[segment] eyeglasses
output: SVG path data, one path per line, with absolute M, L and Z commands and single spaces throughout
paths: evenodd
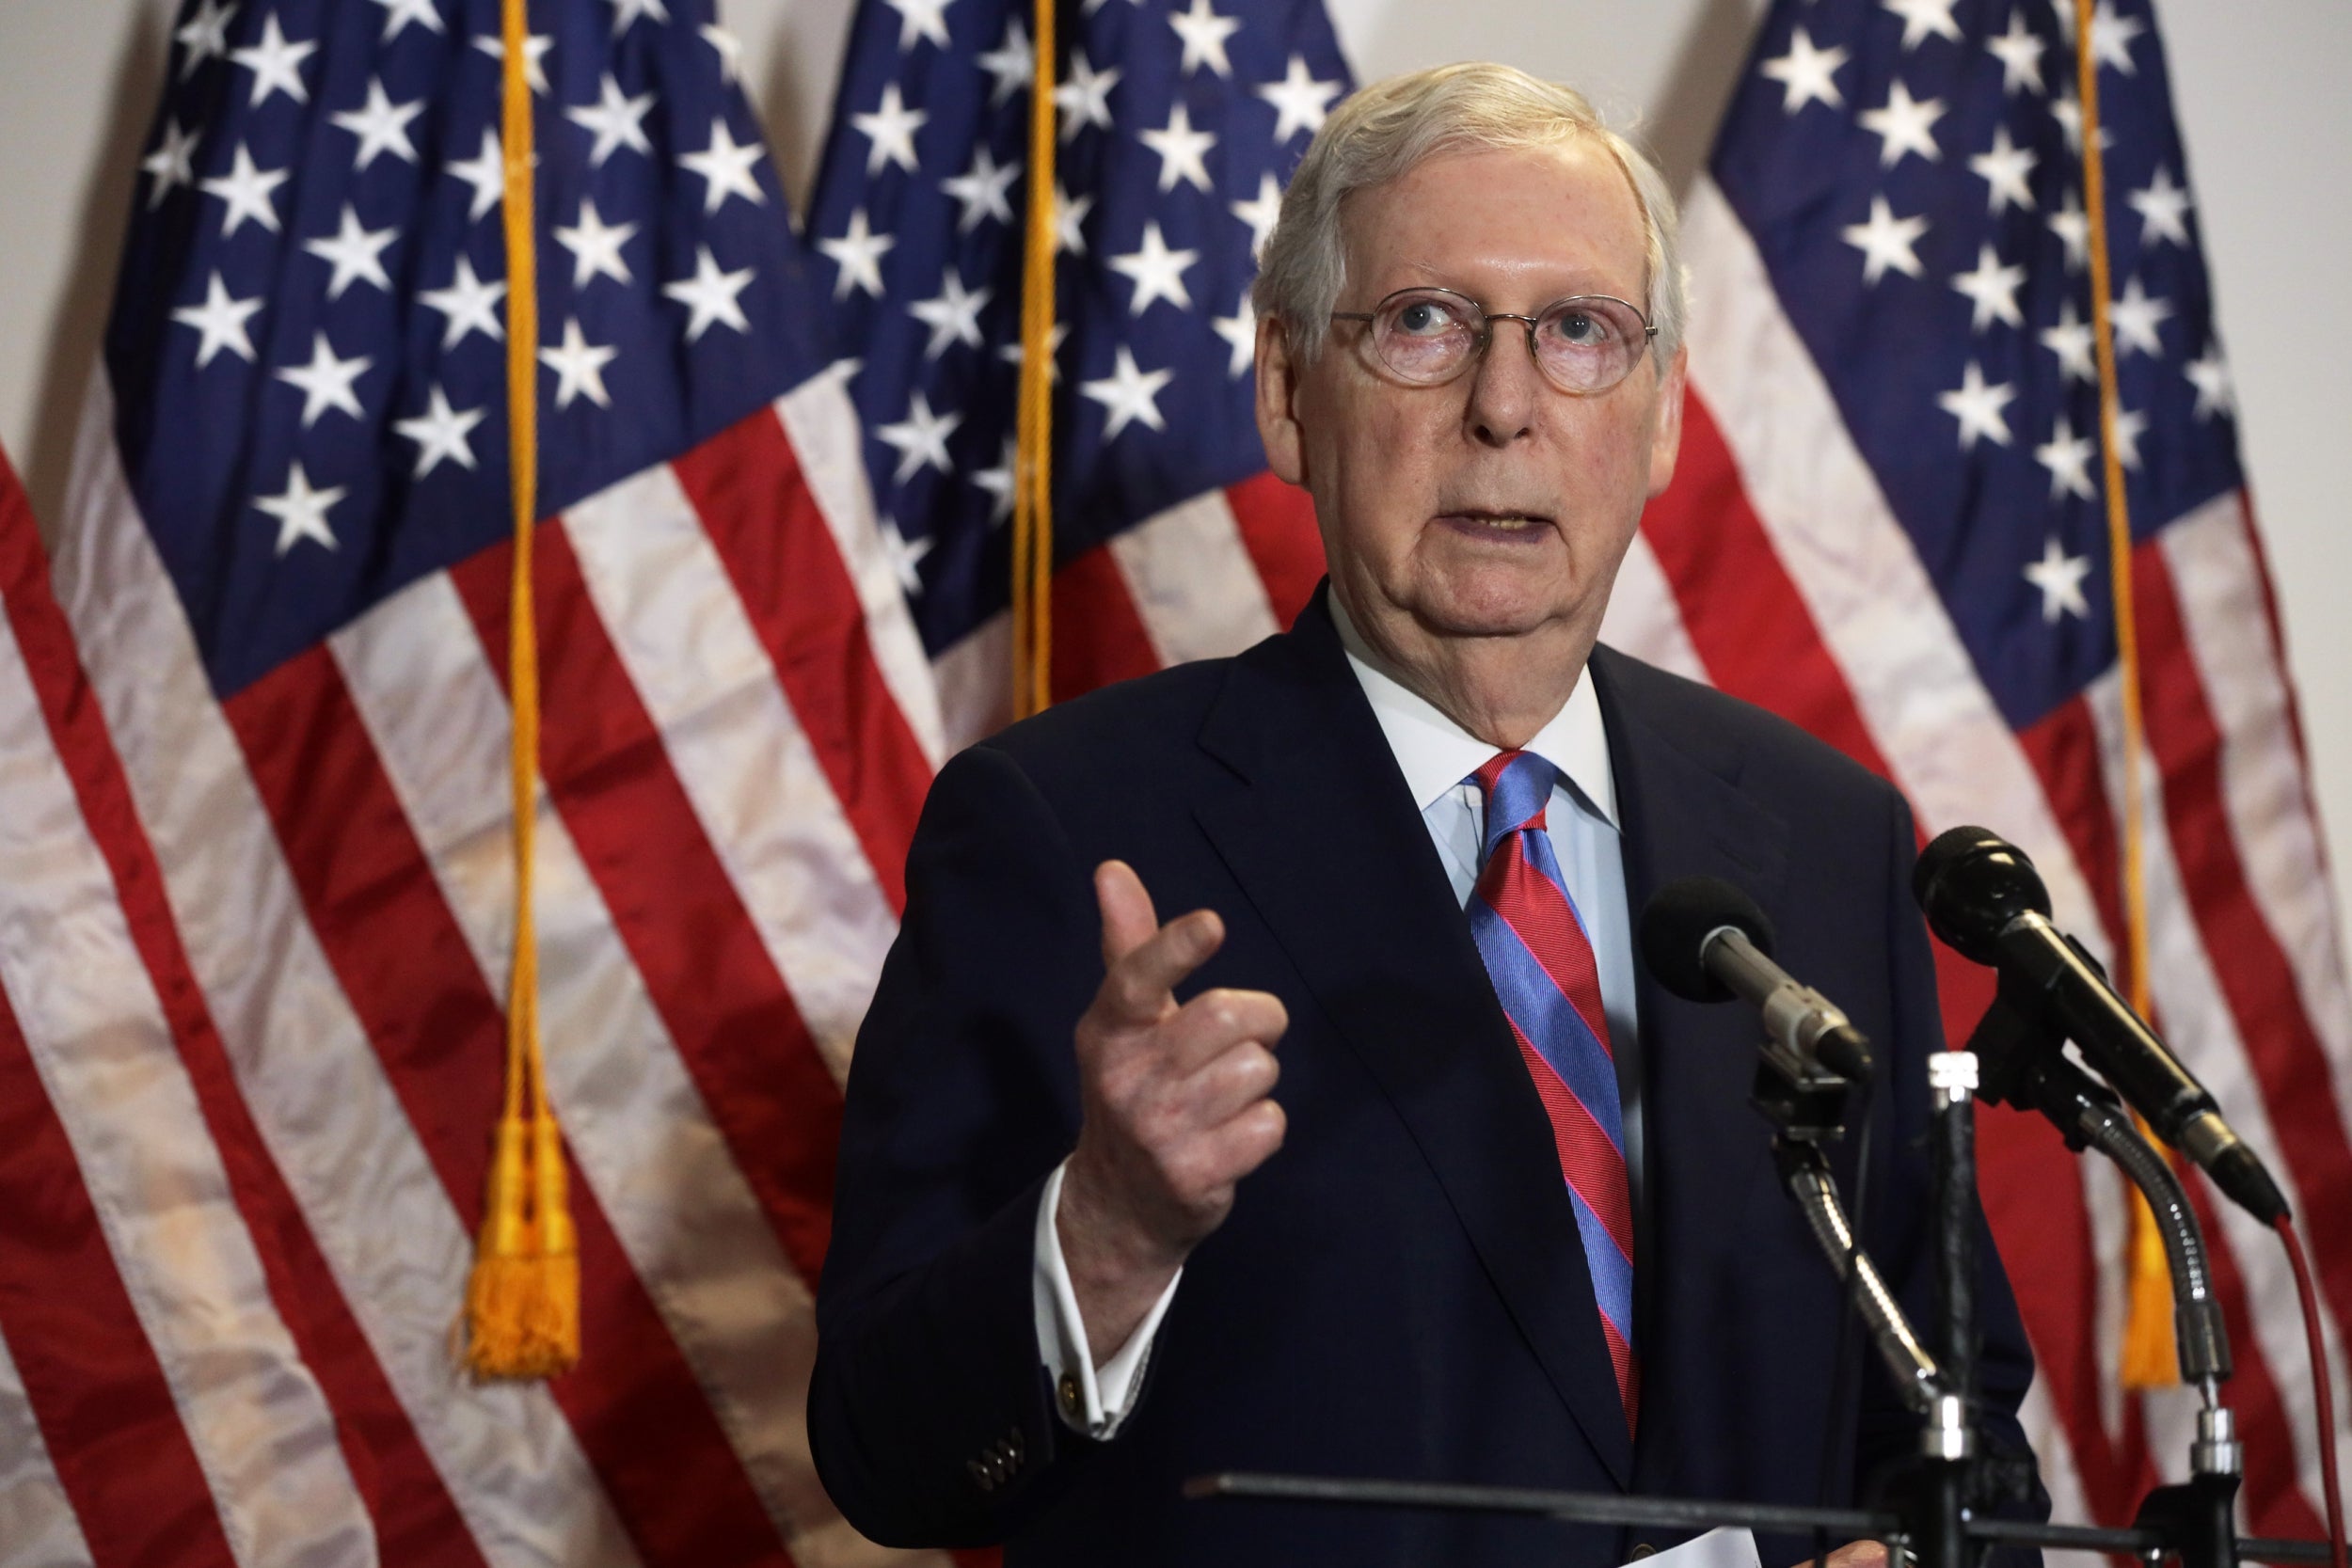
M 1373 349 L 1382 364 L 1402 380 L 1419 386 L 1436 386 L 1452 380 L 1488 347 L 1495 322 L 1515 321 L 1526 326 L 1530 354 L 1548 379 L 1561 390 L 1583 396 L 1606 391 L 1629 376 L 1658 330 L 1640 310 L 1627 302 L 1606 295 L 1580 295 L 1555 301 L 1534 316 L 1486 310 L 1479 302 L 1450 289 L 1417 286 L 1389 293 L 1369 312 L 1332 312 L 1333 321 L 1370 322 Z

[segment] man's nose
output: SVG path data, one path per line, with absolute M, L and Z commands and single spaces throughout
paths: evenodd
M 1471 436 L 1483 444 L 1501 448 L 1529 434 L 1544 389 L 1541 372 L 1533 357 L 1522 324 L 1508 320 L 1492 323 L 1486 349 L 1471 372 L 1466 418 Z

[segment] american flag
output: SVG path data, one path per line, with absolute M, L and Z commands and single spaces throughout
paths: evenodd
M 56 1561 L 717 1564 L 880 1562 L 833 1513 L 810 1467 L 802 1418 L 843 1072 L 898 906 L 904 841 L 942 745 L 929 668 L 873 518 L 853 413 L 821 341 L 826 284 L 805 263 L 708 0 L 541 0 L 530 8 L 539 250 L 543 735 L 538 907 L 548 1085 L 574 1165 L 586 1356 L 553 1385 L 469 1387 L 451 1358 L 499 1091 L 513 893 L 506 784 L 507 460 L 498 0 L 194 0 L 180 13 L 142 175 L 48 599 L 21 513 L 0 525 L 12 645 L 1 646 L 0 929 L 8 1238 L 0 1246 L 0 1427 L 9 1521 L 42 1521 Z
M 2103 496 L 2072 5 L 2042 0 L 1783 0 L 1764 20 L 1710 161 L 1685 201 L 1692 287 L 1692 384 L 1677 480 L 1646 515 L 1603 636 L 1786 714 L 1897 781 L 1928 832 L 1981 820 L 2028 848 L 2051 886 L 2058 919 L 2116 967 L 2122 959 L 2121 688 Z M 2145 734 L 2147 902 L 2155 1022 L 2280 1175 L 2317 1256 L 2333 1347 L 2352 1323 L 2352 1022 L 2278 624 L 2238 456 L 2234 411 L 2155 22 L 2143 0 L 2100 0 L 2092 30 L 2112 244 L 2112 296 Z M 2118 1377 L 2126 1208 L 2109 1171 L 2068 1154 L 2046 1125 L 2001 1111 L 1982 1118 L 1985 1200 L 2042 1364 L 2027 1413 L 2061 1516 L 2122 1524 L 2153 1474 L 2184 1471 L 2195 1397 L 2123 1394 Z M 2243 1519 L 2263 1533 L 2316 1535 L 2319 1480 L 2310 1378 L 2288 1268 L 2276 1238 L 2195 1185 L 2238 1369 L 2227 1393 L 2249 1440 Z M 1963 1039 L 1988 1000 L 1989 973 L 1938 953 L 1948 1029 Z
M 1054 203 L 1057 270 L 1054 485 L 1057 540 L 1053 684 L 1057 697 L 1183 660 L 1235 652 L 1290 623 L 1321 575 L 1322 556 L 1306 497 L 1267 474 L 1252 415 L 1250 286 L 1283 182 L 1332 104 L 1352 84 L 1320 0 L 1082 0 L 1060 30 Z M 1026 0 L 864 0 L 856 14 L 808 225 L 813 246 L 831 265 L 831 289 L 882 523 L 936 669 L 950 742 L 984 735 L 1009 713 L 1009 528 L 1032 44 Z

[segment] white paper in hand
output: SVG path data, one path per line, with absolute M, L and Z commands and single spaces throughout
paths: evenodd
M 1655 1553 L 1642 1560 L 1638 1568 L 1762 1568 L 1753 1532 L 1743 1528 L 1719 1528 L 1677 1546 Z

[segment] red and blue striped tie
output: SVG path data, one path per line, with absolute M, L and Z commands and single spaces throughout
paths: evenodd
M 1486 799 L 1482 869 L 1468 909 L 1471 931 L 1552 1127 L 1557 1156 L 1570 1196 L 1626 1417 L 1631 1429 L 1638 1405 L 1639 1373 L 1632 1335 L 1633 1235 L 1623 1142 L 1620 1096 L 1594 950 L 1565 883 L 1546 825 L 1546 810 L 1559 775 L 1552 765 L 1534 754 L 1515 751 L 1499 753 L 1471 776 Z

